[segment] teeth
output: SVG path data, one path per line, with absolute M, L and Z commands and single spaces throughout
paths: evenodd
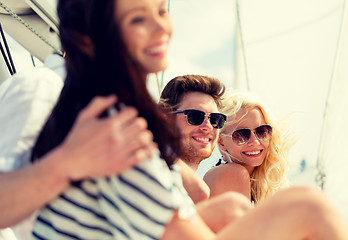
M 258 151 L 246 152 L 244 153 L 247 155 L 256 155 L 260 153 L 261 152 L 259 149 Z
M 195 137 L 196 140 L 204 142 L 209 142 L 209 138 Z
M 161 44 L 163 45 L 160 45 L 156 47 L 149 50 L 149 52 L 150 54 L 154 54 L 162 52 L 166 50 L 166 46 L 168 45 L 165 44 Z

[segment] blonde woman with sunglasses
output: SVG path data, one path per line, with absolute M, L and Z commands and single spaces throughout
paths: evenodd
M 236 191 L 242 193 L 255 203 L 260 202 L 280 189 L 287 183 L 286 175 L 288 167 L 287 153 L 290 145 L 286 134 L 272 121 L 270 116 L 260 102 L 247 93 L 229 89 L 226 93 L 222 101 L 222 107 L 221 112 L 227 116 L 227 120 L 220 132 L 220 136 L 218 142 L 218 146 L 222 156 L 216 167 L 207 172 L 204 179 L 211 189 L 211 196 L 217 195 L 229 191 Z

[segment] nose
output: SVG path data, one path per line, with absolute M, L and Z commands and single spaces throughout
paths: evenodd
M 153 26 L 154 32 L 159 33 L 171 33 L 171 29 L 172 29 L 170 20 L 168 18 L 160 16 L 154 16 L 153 19 Z
M 247 144 L 252 145 L 257 145 L 261 144 L 259 140 L 256 136 L 254 132 L 252 130 L 251 135 L 249 141 L 248 140 Z
M 213 127 L 210 122 L 209 116 L 207 115 L 206 115 L 204 120 L 202 124 L 200 126 L 201 129 L 204 130 L 210 131 L 214 128 Z

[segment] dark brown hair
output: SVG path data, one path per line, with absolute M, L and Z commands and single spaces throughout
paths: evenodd
M 221 106 L 221 98 L 224 93 L 225 89 L 225 85 L 217 79 L 210 77 L 198 75 L 182 75 L 184 76 L 179 76 L 172 79 L 168 83 L 163 90 L 161 95 L 160 104 L 163 108 L 168 109 L 168 108 L 172 111 L 177 110 L 177 107 L 186 93 L 191 92 L 199 92 L 210 95 L 214 100 L 219 109 Z
M 152 132 L 163 157 L 169 166 L 174 162 L 178 151 L 178 140 L 171 127 L 167 127 L 167 119 L 147 90 L 145 74 L 142 69 L 128 54 L 118 26 L 115 21 L 115 5 L 117 0 L 60 0 L 58 4 L 58 14 L 60 21 L 59 29 L 62 46 L 66 54 L 66 61 L 67 75 L 63 89 L 56 105 L 41 133 L 33 150 L 32 159 L 39 158 L 61 143 L 69 132 L 79 112 L 96 96 L 106 96 L 112 94 L 116 94 L 119 100 L 129 106 L 137 107 L 140 116 L 144 117 L 148 123 L 148 127 Z

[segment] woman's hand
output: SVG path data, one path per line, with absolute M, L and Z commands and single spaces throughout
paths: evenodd
M 97 118 L 100 114 L 115 104 L 117 100 L 115 96 L 107 97 L 95 97 L 87 107 L 80 112 L 72 129 L 62 144 L 58 147 L 57 152 L 59 151 L 60 159 L 63 163 L 67 176 L 71 180 L 79 180 L 90 177 L 97 177 L 110 175 L 119 173 L 136 164 L 149 158 L 153 151 L 157 146 L 153 141 L 153 135 L 147 128 L 147 122 L 142 117 L 137 117 L 138 113 L 136 109 L 132 107 L 126 107 L 113 116 L 105 118 Z

